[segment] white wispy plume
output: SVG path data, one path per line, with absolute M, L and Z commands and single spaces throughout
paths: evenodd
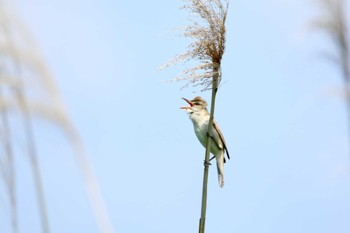
M 215 0 L 210 1 L 204 0 L 183 0 L 187 3 L 182 8 L 190 12 L 189 20 L 192 24 L 182 29 L 182 36 L 193 40 L 187 47 L 187 51 L 182 54 L 178 55 L 163 65 L 160 69 L 164 69 L 173 65 L 180 63 L 185 63 L 189 61 L 198 61 L 199 64 L 187 69 L 183 70 L 181 74 L 170 81 L 188 81 L 185 87 L 191 84 L 194 86 L 203 86 L 202 91 L 211 89 L 213 76 L 218 75 L 218 84 L 220 83 L 221 77 L 220 65 L 225 50 L 226 32 L 225 24 L 229 2 L 225 1 Z
M 24 24 L 17 16 L 14 9 L 4 0 L 0 0 L 0 109 L 0 113 L 3 120 L 0 124 L 2 137 L 7 138 L 11 138 L 11 131 L 13 131 L 6 122 L 8 118 L 8 113 L 16 114 L 20 113 L 23 117 L 23 132 L 18 132 L 18 126 L 15 133 L 20 133 L 26 135 L 27 145 L 27 152 L 31 162 L 34 177 L 42 223 L 43 233 L 49 233 L 50 231 L 43 189 L 39 167 L 39 159 L 36 152 L 36 148 L 41 145 L 34 138 L 35 125 L 32 119 L 36 116 L 58 125 L 66 134 L 67 138 L 71 144 L 86 187 L 86 191 L 96 218 L 97 225 L 102 233 L 113 233 L 114 231 L 95 175 L 80 137 L 68 115 L 55 83 L 54 79 L 29 32 Z M 0 157 L 0 169 L 8 187 L 9 199 L 15 204 L 11 204 L 13 220 L 12 228 L 14 233 L 18 233 L 18 220 L 16 214 L 17 211 L 15 187 L 15 176 L 13 160 L 13 155 L 7 150 L 7 159 Z M 12 147 L 11 140 L 2 146 Z

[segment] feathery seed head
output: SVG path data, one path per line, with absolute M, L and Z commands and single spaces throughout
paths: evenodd
M 189 82 L 185 87 L 192 83 L 195 87 L 199 85 L 203 86 L 203 91 L 211 89 L 211 85 L 215 77 L 219 85 L 221 77 L 220 67 L 225 48 L 226 34 L 225 24 L 229 2 L 227 0 L 223 0 L 226 4 L 222 4 L 222 0 L 184 0 L 187 4 L 182 7 L 189 11 L 192 24 L 186 27 L 182 35 L 187 38 L 193 39 L 193 42 L 188 45 L 186 53 L 176 56 L 160 68 L 163 69 L 178 63 L 186 62 L 192 60 L 196 60 L 200 63 L 198 65 L 184 70 L 181 75 L 171 80 L 178 81 L 185 80 Z

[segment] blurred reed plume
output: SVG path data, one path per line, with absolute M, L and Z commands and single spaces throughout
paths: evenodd
M 201 209 L 201 215 L 199 223 L 199 233 L 204 233 L 205 229 L 206 210 L 207 202 L 207 190 L 209 167 L 210 147 L 212 140 L 209 134 L 213 127 L 213 123 L 215 106 L 217 90 L 221 80 L 221 63 L 225 49 L 226 35 L 226 28 L 225 26 L 229 2 L 225 0 L 183 0 L 187 3 L 182 7 L 189 12 L 189 20 L 192 24 L 184 28 L 183 36 L 194 40 L 189 45 L 186 52 L 175 57 L 160 68 L 165 68 L 181 62 L 198 61 L 199 64 L 191 68 L 184 70 L 181 75 L 172 80 L 179 81 L 183 80 L 188 81 L 187 86 L 191 84 L 202 87 L 202 91 L 212 90 L 210 116 L 207 132 L 207 139 L 205 155 L 203 183 Z
M 0 126 L 3 151 L 0 155 L 0 168 L 1 174 L 4 179 L 4 183 L 8 191 L 8 196 L 11 208 L 12 229 L 14 233 L 19 233 L 18 207 L 16 199 L 16 171 L 15 166 L 13 149 L 14 145 L 11 139 L 14 134 L 19 134 L 24 135 L 26 142 L 26 150 L 33 173 L 35 189 L 37 193 L 37 199 L 42 227 L 42 232 L 49 233 L 50 229 L 49 225 L 43 185 L 39 167 L 39 157 L 37 153 L 37 147 L 41 145 L 34 138 L 35 125 L 33 119 L 38 117 L 58 125 L 65 133 L 72 147 L 86 187 L 86 191 L 93 209 L 97 223 L 101 232 L 108 233 L 114 233 L 100 190 L 98 182 L 94 174 L 88 159 L 82 141 L 69 118 L 58 92 L 53 78 L 48 69 L 35 44 L 25 26 L 15 15 L 15 10 L 4 0 L 0 0 L 0 111 L 1 119 Z M 21 116 L 23 122 L 14 127 L 9 122 L 10 116 L 15 114 Z
M 323 13 L 320 18 L 313 22 L 313 26 L 317 29 L 324 31 L 331 38 L 334 45 L 334 50 L 332 53 L 328 53 L 328 57 L 332 63 L 336 64 L 341 74 L 343 81 L 343 95 L 345 99 L 347 107 L 349 139 L 350 139 L 350 51 L 348 34 L 349 27 L 348 22 L 349 18 L 349 12 L 347 12 L 349 1 L 343 0 L 315 0 L 321 6 Z
M 182 36 L 194 40 L 189 45 L 186 52 L 176 56 L 161 67 L 163 69 L 176 64 L 191 61 L 197 61 L 200 63 L 193 67 L 186 69 L 178 76 L 172 79 L 174 81 L 188 81 L 187 85 L 192 84 L 195 86 L 203 86 L 203 91 L 210 90 L 212 87 L 212 77 L 218 75 L 218 83 L 220 83 L 221 77 L 221 69 L 220 71 L 221 60 L 225 49 L 226 31 L 225 24 L 228 7 L 228 1 L 214 0 L 210 1 L 202 0 L 183 0 L 188 3 L 182 7 L 189 12 L 191 25 L 183 28 Z

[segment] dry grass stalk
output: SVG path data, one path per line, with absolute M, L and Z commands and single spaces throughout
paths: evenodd
M 4 0 L 0 0 L 0 26 L 3 32 L 0 35 L 0 57 L 4 58 L 0 63 L 0 67 L 5 67 L 6 72 L 0 74 L 0 88 L 6 89 L 9 94 L 0 98 L 0 111 L 4 112 L 5 110 L 17 112 L 20 111 L 24 118 L 25 132 L 28 142 L 28 150 L 33 168 L 34 175 L 36 182 L 38 196 L 41 212 L 41 217 L 43 225 L 43 232 L 49 232 L 49 227 L 41 182 L 41 177 L 38 165 L 39 160 L 36 154 L 36 145 L 33 135 L 34 126 L 31 119 L 37 115 L 60 126 L 66 133 L 67 137 L 73 148 L 79 167 L 81 171 L 88 196 L 93 209 L 100 232 L 107 233 L 114 233 L 100 190 L 98 182 L 94 174 L 81 141 L 79 135 L 73 126 L 66 112 L 52 77 L 44 61 L 36 49 L 35 43 L 32 41 L 26 28 L 16 16 L 13 9 L 10 9 Z
M 348 34 L 348 29 L 347 20 L 345 12 L 347 8 L 345 0 L 318 0 L 318 1 L 324 9 L 324 13 L 323 17 L 313 23 L 314 27 L 325 31 L 330 37 L 335 45 L 336 51 L 335 50 L 336 57 L 335 61 L 336 61 L 342 71 L 343 78 L 347 86 L 350 81 L 350 56 Z
M 24 134 L 26 138 L 27 143 L 27 151 L 32 169 L 33 174 L 34 178 L 35 189 L 37 193 L 37 198 L 39 209 L 40 216 L 42 227 L 42 231 L 45 233 L 50 233 L 45 197 L 43 188 L 41 172 L 40 173 L 39 163 L 34 135 L 34 131 L 33 127 L 32 118 L 25 94 L 25 89 L 23 84 L 19 86 L 13 86 L 11 89 L 13 97 L 18 105 L 20 110 L 23 117 Z M 15 32 L 11 26 L 8 17 L 6 21 L 1 22 L 1 27 L 3 34 L 4 38 L 3 43 L 5 49 L 1 52 L 4 56 L 9 62 L 5 65 L 12 71 L 14 75 L 13 77 L 18 81 L 17 83 L 19 84 L 23 82 L 22 77 L 22 66 L 20 57 L 13 56 L 9 56 L 5 51 L 11 51 L 14 55 L 18 55 L 20 50 L 16 47 L 14 38 Z M 3 16 L 6 16 L 7 11 L 3 10 Z M 2 6 L 4 10 L 4 5 L 2 5 Z M 6 20 L 6 17 L 2 18 Z
M 13 233 L 19 233 L 18 218 L 18 212 L 17 203 L 16 188 L 15 169 L 14 156 L 11 138 L 11 134 L 9 122 L 8 109 L 4 108 L 1 112 L 0 110 L 1 115 L 2 127 L 1 141 L 4 147 L 4 152 L 6 156 L 5 158 L 5 162 L 0 164 L 0 170 L 2 173 L 7 189 L 10 202 L 11 210 L 11 224 Z M 0 89 L 0 100 L 2 96 L 2 91 Z
M 331 56 L 332 60 L 337 64 L 339 68 L 343 78 L 345 98 L 346 100 L 348 116 L 349 126 L 349 135 L 350 133 L 350 58 L 349 31 L 349 27 L 347 23 L 350 18 L 345 18 L 350 15 L 346 13 L 347 7 L 346 3 L 350 4 L 349 1 L 343 0 L 317 0 L 315 1 L 323 6 L 324 14 L 320 19 L 314 22 L 313 26 L 326 32 L 328 36 L 332 39 L 333 43 L 335 46 L 335 50 Z
M 225 50 L 226 34 L 226 30 L 225 25 L 229 2 L 224 0 L 224 4 L 219 0 L 184 0 L 188 3 L 182 7 L 190 13 L 190 19 L 191 25 L 184 28 L 183 36 L 193 40 L 184 54 L 178 55 L 161 67 L 163 69 L 181 62 L 196 61 L 200 63 L 196 66 L 184 70 L 181 75 L 173 79 L 173 81 L 179 81 L 183 80 L 188 81 L 187 86 L 191 84 L 194 86 L 201 86 L 203 91 L 212 90 L 210 117 L 207 131 L 211 132 L 213 125 L 214 114 L 217 90 L 221 80 L 221 61 Z M 201 215 L 199 223 L 199 233 L 204 233 L 206 216 L 207 196 L 209 165 L 211 139 L 208 132 L 205 154 L 204 171 L 201 210 Z
M 185 87 L 191 84 L 194 86 L 203 86 L 202 91 L 210 90 L 212 87 L 212 77 L 218 75 L 218 85 L 221 79 L 221 62 L 225 49 L 226 31 L 225 24 L 229 2 L 224 0 L 224 5 L 221 0 L 214 0 L 210 1 L 204 0 L 183 0 L 188 3 L 183 6 L 183 9 L 187 10 L 190 14 L 190 19 L 191 24 L 183 29 L 182 36 L 192 39 L 193 41 L 188 47 L 185 53 L 176 56 L 159 69 L 163 69 L 176 64 L 195 60 L 199 62 L 198 65 L 184 70 L 180 75 L 172 79 L 172 81 L 188 81 Z

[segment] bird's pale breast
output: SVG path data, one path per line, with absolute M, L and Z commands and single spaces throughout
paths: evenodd
M 190 117 L 193 123 L 195 133 L 198 139 L 204 147 L 206 147 L 207 137 L 207 132 L 209 120 L 209 115 L 200 114 L 196 113 L 192 113 Z M 211 144 L 211 153 L 215 155 L 219 152 L 220 149 L 218 147 L 215 143 L 215 142 L 212 141 Z

